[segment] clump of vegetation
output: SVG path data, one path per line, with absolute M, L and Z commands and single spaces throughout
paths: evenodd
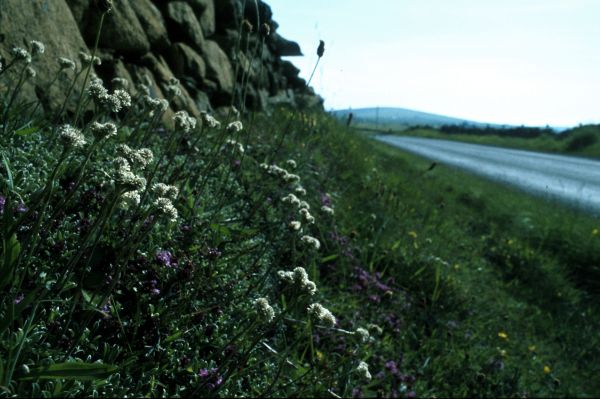
M 354 134 L 324 114 L 282 109 L 270 115 L 247 114 L 241 118 L 233 107 L 226 116 L 204 114 L 199 120 L 180 110 L 162 125 L 172 99 L 152 98 L 143 86 L 133 98 L 118 81 L 109 87 L 91 72 L 95 56 L 83 54 L 79 63 L 62 58 L 60 71 L 85 84 L 81 93 L 69 93 L 64 102 L 77 99 L 75 113 L 63 106 L 56 114 L 37 117 L 37 105 L 20 102 L 19 91 L 31 78 L 40 46 L 32 43 L 29 49 L 16 49 L 8 68 L 21 68 L 18 80 L 7 85 L 0 108 L 2 118 L 0 184 L 0 391 L 2 396 L 287 396 L 368 397 L 558 395 L 597 394 L 598 317 L 591 290 L 576 283 L 595 258 L 581 255 L 600 249 L 594 219 L 550 211 L 538 202 L 524 207 L 522 193 L 502 193 L 503 209 L 488 199 L 497 187 L 474 178 L 453 175 L 442 166 L 425 174 L 425 162 Z M 555 252 L 562 235 L 580 250 Z M 177 80 L 172 81 L 171 97 L 177 95 Z

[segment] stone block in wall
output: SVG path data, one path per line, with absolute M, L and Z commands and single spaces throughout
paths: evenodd
M 195 12 L 200 23 L 202 27 L 205 37 L 209 37 L 213 35 L 216 30 L 216 22 L 215 7 L 214 0 L 188 0 L 188 2 Z
M 134 57 L 142 55 L 146 53 L 150 50 L 150 42 L 131 4 L 132 1 L 140 1 L 138 0 L 120 0 L 114 2 L 112 11 L 105 15 L 100 38 L 99 47 L 110 49 L 120 54 L 130 57 Z M 93 1 L 85 0 L 68 0 L 71 2 L 73 9 L 78 9 L 78 13 L 87 6 L 82 15 L 80 23 L 81 33 L 90 47 L 94 45 L 95 40 L 100 24 L 101 16 L 101 12 Z
M 170 67 L 176 77 L 181 78 L 185 76 L 191 78 L 197 82 L 201 82 L 206 76 L 206 64 L 202 57 L 193 49 L 184 43 L 174 43 L 167 52 L 167 59 Z
M 204 48 L 205 42 L 204 34 L 201 26 L 191 6 L 187 3 L 183 1 L 173 1 L 168 3 L 166 10 L 166 17 L 171 41 L 176 42 L 183 42 L 187 43 L 196 49 L 200 51 Z
M 22 89 L 19 99 L 31 101 L 39 98 L 45 110 L 50 111 L 58 109 L 64 100 L 67 91 L 72 82 L 73 72 L 69 70 L 60 74 L 56 82 L 48 88 L 49 84 L 59 73 L 58 57 L 67 57 L 77 62 L 79 50 L 88 51 L 86 44 L 80 33 L 79 28 L 65 0 L 55 0 L 50 2 L 36 1 L 28 1 L 26 7 L 21 0 L 2 0 L 0 7 L 0 30 L 2 34 L 3 41 L 0 47 L 0 58 L 5 66 L 13 58 L 9 51 L 15 46 L 23 47 L 24 43 L 28 43 L 32 40 L 37 40 L 45 43 L 45 53 L 34 58 L 31 66 L 36 72 L 36 76 L 28 81 Z M 22 68 L 22 64 L 8 70 L 2 77 L 2 84 L 0 90 L 7 90 L 6 84 L 7 80 L 16 79 Z M 68 108 L 75 109 L 76 99 L 73 95 Z M 78 93 L 81 86 L 77 85 L 74 91 Z
M 207 40 L 203 49 L 203 56 L 206 63 L 207 71 L 207 77 L 217 83 L 218 91 L 221 96 L 232 96 L 234 85 L 234 72 L 230 60 L 217 43 L 211 40 Z
M 161 87 L 163 92 L 165 93 L 171 79 L 175 77 L 175 76 L 162 56 L 155 57 L 155 56 L 151 54 L 144 55 L 144 62 L 150 69 L 152 71 L 157 83 Z M 171 105 L 174 110 L 187 110 L 190 114 L 198 116 L 199 115 L 199 111 L 194 101 L 187 90 L 183 85 L 178 85 L 181 91 L 180 95 L 173 98 L 171 102 Z
M 145 31 L 152 48 L 164 49 L 170 44 L 164 19 L 160 11 L 151 0 L 133 0 L 130 3 L 134 10 L 142 27 Z

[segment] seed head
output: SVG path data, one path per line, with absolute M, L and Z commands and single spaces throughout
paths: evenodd
M 58 58 L 59 65 L 61 70 L 68 69 L 76 70 L 76 65 L 74 61 L 68 58 L 64 57 L 59 57 L 61 58 Z
M 202 113 L 202 119 L 204 123 L 206 123 L 207 126 L 211 128 L 219 128 L 221 125 L 221 123 L 211 115 L 207 113 Z
M 288 226 L 291 231 L 298 231 L 300 230 L 302 225 L 300 221 L 291 221 Z
M 275 317 L 275 312 L 271 305 L 269 305 L 267 298 L 259 298 L 254 301 L 255 308 L 258 314 L 264 321 L 268 323 L 272 322 Z
M 81 131 L 72 126 L 67 124 L 60 127 L 59 130 L 59 138 L 65 148 L 80 148 L 84 146 L 86 142 L 84 137 Z
M 313 317 L 318 321 L 324 324 L 329 327 L 334 327 L 336 323 L 336 319 L 330 311 L 318 303 L 312 303 L 307 309 L 309 315 Z
M 176 199 L 179 193 L 179 191 L 177 187 L 170 185 L 169 185 L 162 183 L 155 183 L 152 187 L 152 191 L 158 195 L 159 197 L 163 197 L 168 198 L 172 200 Z
M 80 60 L 84 66 L 88 66 L 92 63 L 97 66 L 101 65 L 101 59 L 95 56 L 92 59 L 92 56 L 80 50 L 79 55 Z
M 320 248 L 320 244 L 319 240 L 311 236 L 307 235 L 301 237 L 301 242 L 307 246 L 310 247 L 314 248 L 315 250 L 319 250 Z
M 156 200 L 153 204 L 160 215 L 166 216 L 169 220 L 173 222 L 177 221 L 178 215 L 177 209 L 173 205 L 170 199 L 161 197 Z
M 109 138 L 117 135 L 117 128 L 115 124 L 108 122 L 103 124 L 98 122 L 94 122 L 90 127 L 92 133 L 97 140 L 101 140 L 105 138 Z
M 320 40 L 320 42 L 317 50 L 317 54 L 320 59 L 324 54 L 325 48 L 325 44 L 323 40 Z
M 42 42 L 34 40 L 33 39 L 30 43 L 32 52 L 33 57 L 34 56 L 43 54 L 45 51 L 45 46 Z
M 335 213 L 333 208 L 326 206 L 322 206 L 321 209 L 322 212 L 328 215 L 333 216 L 334 214 Z
M 243 125 L 241 121 L 234 121 L 227 125 L 227 131 L 230 133 L 237 133 L 243 130 Z
M 372 377 L 369 371 L 368 364 L 362 361 L 358 364 L 356 371 L 360 376 L 362 378 L 368 381 L 370 381 Z
M 31 66 L 27 66 L 25 70 L 26 74 L 28 78 L 35 78 L 36 74 L 36 71 Z
M 26 62 L 27 64 L 31 63 L 31 56 L 28 51 L 23 48 L 19 47 L 15 47 L 11 49 L 12 56 L 13 55 L 14 56 L 16 60 L 22 60 Z
M 360 328 L 360 327 L 355 330 L 354 334 L 359 337 L 362 342 L 365 343 L 369 341 L 370 335 L 367 329 Z
M 192 130 L 196 127 L 196 118 L 190 117 L 186 111 L 177 111 L 174 116 L 173 119 L 176 129 L 181 130 L 185 133 L 187 133 Z
M 96 4 L 100 11 L 104 13 L 108 13 L 112 10 L 113 4 L 113 0 L 96 0 Z

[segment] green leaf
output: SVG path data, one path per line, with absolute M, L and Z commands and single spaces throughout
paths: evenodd
M 106 364 L 94 363 L 67 362 L 69 363 L 59 363 L 40 367 L 32 368 L 28 374 L 16 378 L 23 381 L 41 379 L 63 379 L 90 380 L 105 379 L 116 372 L 119 369 L 115 366 Z
M 339 256 L 339 254 L 333 254 L 331 255 L 330 255 L 321 259 L 321 263 L 326 263 L 333 260 L 337 259 Z
M 39 128 L 35 126 L 31 126 L 33 127 L 25 128 L 21 129 L 14 133 L 17 135 L 21 136 L 25 136 L 36 132 L 39 131 Z
M 12 174 L 9 162 L 4 153 L 2 153 L 2 159 L 4 166 L 6 170 L 7 176 L 8 188 L 12 191 L 14 191 L 14 183 Z

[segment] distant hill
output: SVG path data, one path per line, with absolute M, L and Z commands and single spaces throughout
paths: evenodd
M 399 128 L 420 125 L 427 125 L 433 127 L 440 127 L 444 125 L 468 125 L 474 127 L 488 127 L 499 128 L 508 127 L 508 125 L 489 124 L 435 114 L 423 112 L 400 108 L 361 108 L 357 109 L 333 110 L 332 114 L 342 119 L 346 119 L 349 113 L 353 113 L 353 119 L 354 123 L 363 123 L 371 125 L 376 124 L 380 127 L 390 128 L 392 127 Z

